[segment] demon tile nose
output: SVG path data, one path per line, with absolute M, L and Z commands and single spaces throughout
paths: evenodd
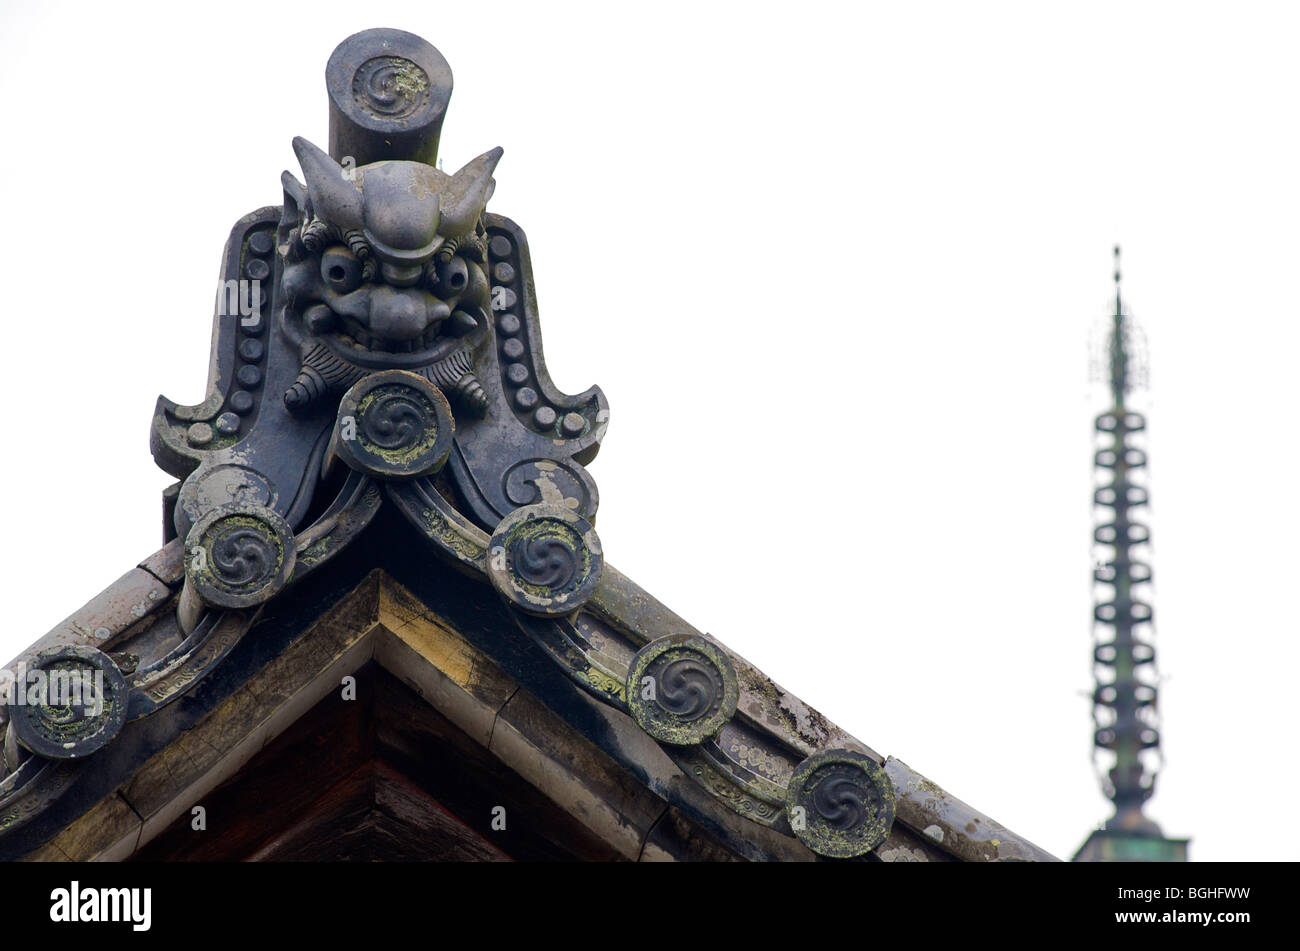
M 388 340 L 406 341 L 418 338 L 425 330 L 429 322 L 426 302 L 422 293 L 380 286 L 371 296 L 369 325 L 372 333 Z

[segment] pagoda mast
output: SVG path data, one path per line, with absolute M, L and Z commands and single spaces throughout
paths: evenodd
M 1140 374 L 1134 355 L 1135 325 L 1125 311 L 1121 293 L 1120 248 L 1115 248 L 1115 299 L 1107 347 L 1111 407 L 1096 417 L 1095 427 L 1102 440 L 1093 461 L 1104 482 L 1094 490 L 1094 503 L 1108 511 L 1094 531 L 1094 541 L 1111 549 L 1110 559 L 1096 565 L 1093 577 L 1101 586 L 1094 608 L 1094 747 L 1113 760 L 1103 780 L 1103 790 L 1114 805 L 1115 813 L 1080 849 L 1075 861 L 1178 861 L 1186 859 L 1186 840 L 1165 839 L 1158 825 L 1143 813 L 1144 804 L 1153 794 L 1159 757 L 1160 735 L 1157 717 L 1157 688 L 1154 674 L 1155 648 L 1150 638 L 1153 613 L 1147 592 L 1152 576 L 1150 564 L 1136 555 L 1150 540 L 1150 530 L 1140 517 L 1150 498 L 1143 482 L 1148 459 L 1145 450 L 1133 444 L 1133 435 L 1145 432 L 1146 418 L 1127 401 Z

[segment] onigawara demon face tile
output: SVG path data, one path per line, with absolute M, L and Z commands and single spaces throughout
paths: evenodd
M 305 187 L 285 172 L 286 208 L 298 211 L 282 242 L 284 307 L 280 328 L 299 348 L 303 367 L 297 381 L 283 394 L 290 411 L 302 411 L 326 393 L 344 389 L 374 369 L 399 368 L 420 372 L 468 412 L 481 414 L 487 401 L 472 367 L 472 351 L 488 334 L 491 288 L 486 274 L 487 242 L 481 215 L 494 187 L 493 172 L 503 150 L 485 152 L 452 176 L 419 161 L 382 161 L 349 169 L 303 138 L 292 141 L 306 180 Z

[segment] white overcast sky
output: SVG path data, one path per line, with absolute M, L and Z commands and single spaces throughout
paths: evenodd
M 496 144 L 505 147 L 490 208 L 516 219 L 530 236 L 548 364 L 568 393 L 599 382 L 612 404 L 610 435 L 591 469 L 602 491 L 598 528 L 610 562 L 881 753 L 897 756 L 974 806 L 1064 858 L 1109 814 L 1090 766 L 1091 420 L 1103 399 L 1088 383 L 1088 334 L 1109 306 L 1112 244 L 1124 245 L 1126 299 L 1149 335 L 1152 513 L 1166 767 L 1148 812 L 1172 835 L 1191 835 L 1193 859 L 1300 859 L 1295 838 L 1253 821 L 1259 801 L 1289 800 L 1300 782 L 1294 730 L 1300 518 L 1297 444 L 1300 223 L 1300 11 L 1282 3 L 668 3 L 624 6 L 532 3 L 0 3 L 5 293 L 3 626 L 0 653 L 11 657 L 161 544 L 159 491 L 171 480 L 149 458 L 147 434 L 156 395 L 198 403 L 206 382 L 212 301 L 221 248 L 237 216 L 278 201 L 294 134 L 327 146 L 324 63 L 339 40 L 367 26 L 406 28 L 439 46 L 456 75 L 441 151 L 449 171 Z

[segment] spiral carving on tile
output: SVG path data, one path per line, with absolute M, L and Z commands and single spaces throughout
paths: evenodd
M 594 481 L 580 464 L 551 459 L 526 459 L 513 464 L 502 476 L 503 494 L 512 505 L 520 506 L 540 503 L 563 504 L 589 520 L 594 514 L 598 504 L 598 495 Z
M 282 517 L 272 509 L 257 505 L 237 503 L 211 510 L 193 526 L 186 539 L 186 582 L 206 605 L 228 608 L 248 607 L 264 602 L 284 587 L 296 561 L 293 533 Z
M 128 689 L 123 676 L 111 658 L 97 649 L 85 646 L 66 646 L 41 653 L 25 672 L 21 682 L 15 682 L 9 712 L 18 742 L 33 754 L 49 759 L 74 759 L 89 755 L 102 747 L 117 734 L 125 721 Z
M 405 119 L 415 114 L 428 102 L 430 83 L 427 73 L 415 62 L 400 56 L 380 56 L 367 60 L 359 66 L 353 78 L 353 97 L 359 107 L 374 117 L 395 120 Z
M 521 580 L 527 584 L 552 591 L 561 591 L 571 587 L 582 569 L 581 561 L 582 543 L 576 532 L 566 525 L 550 525 L 546 533 L 516 539 L 510 544 L 509 553 L 516 573 Z
M 594 592 L 603 569 L 603 555 L 595 530 L 586 520 L 565 506 L 538 504 L 516 509 L 499 524 L 490 541 L 488 556 L 488 574 L 495 587 L 518 607 L 529 613 L 541 616 L 557 616 L 571 613 L 581 607 Z
M 450 452 L 454 430 L 454 421 L 450 405 L 439 389 L 421 376 L 407 371 L 389 370 L 371 374 L 354 384 L 342 398 L 331 444 L 332 449 L 350 468 L 379 478 L 408 479 L 434 474 L 444 466 Z
M 787 792 L 787 814 L 793 833 L 812 850 L 827 857 L 850 858 L 865 854 L 878 846 L 888 837 L 894 818 L 895 800 L 891 781 L 878 764 L 866 754 L 850 750 L 834 749 L 820 752 L 804 760 L 794 771 Z
M 369 403 L 362 412 L 361 424 L 365 440 L 373 448 L 391 453 L 409 450 L 419 444 L 430 427 L 430 411 L 425 401 L 416 393 L 391 385 L 374 392 Z
M 711 736 L 735 714 L 739 694 L 738 683 L 734 669 L 726 654 L 710 641 L 694 635 L 672 635 L 648 643 L 634 657 L 628 673 L 627 694 L 630 712 L 642 729 L 659 741 L 676 745 L 696 745 Z

